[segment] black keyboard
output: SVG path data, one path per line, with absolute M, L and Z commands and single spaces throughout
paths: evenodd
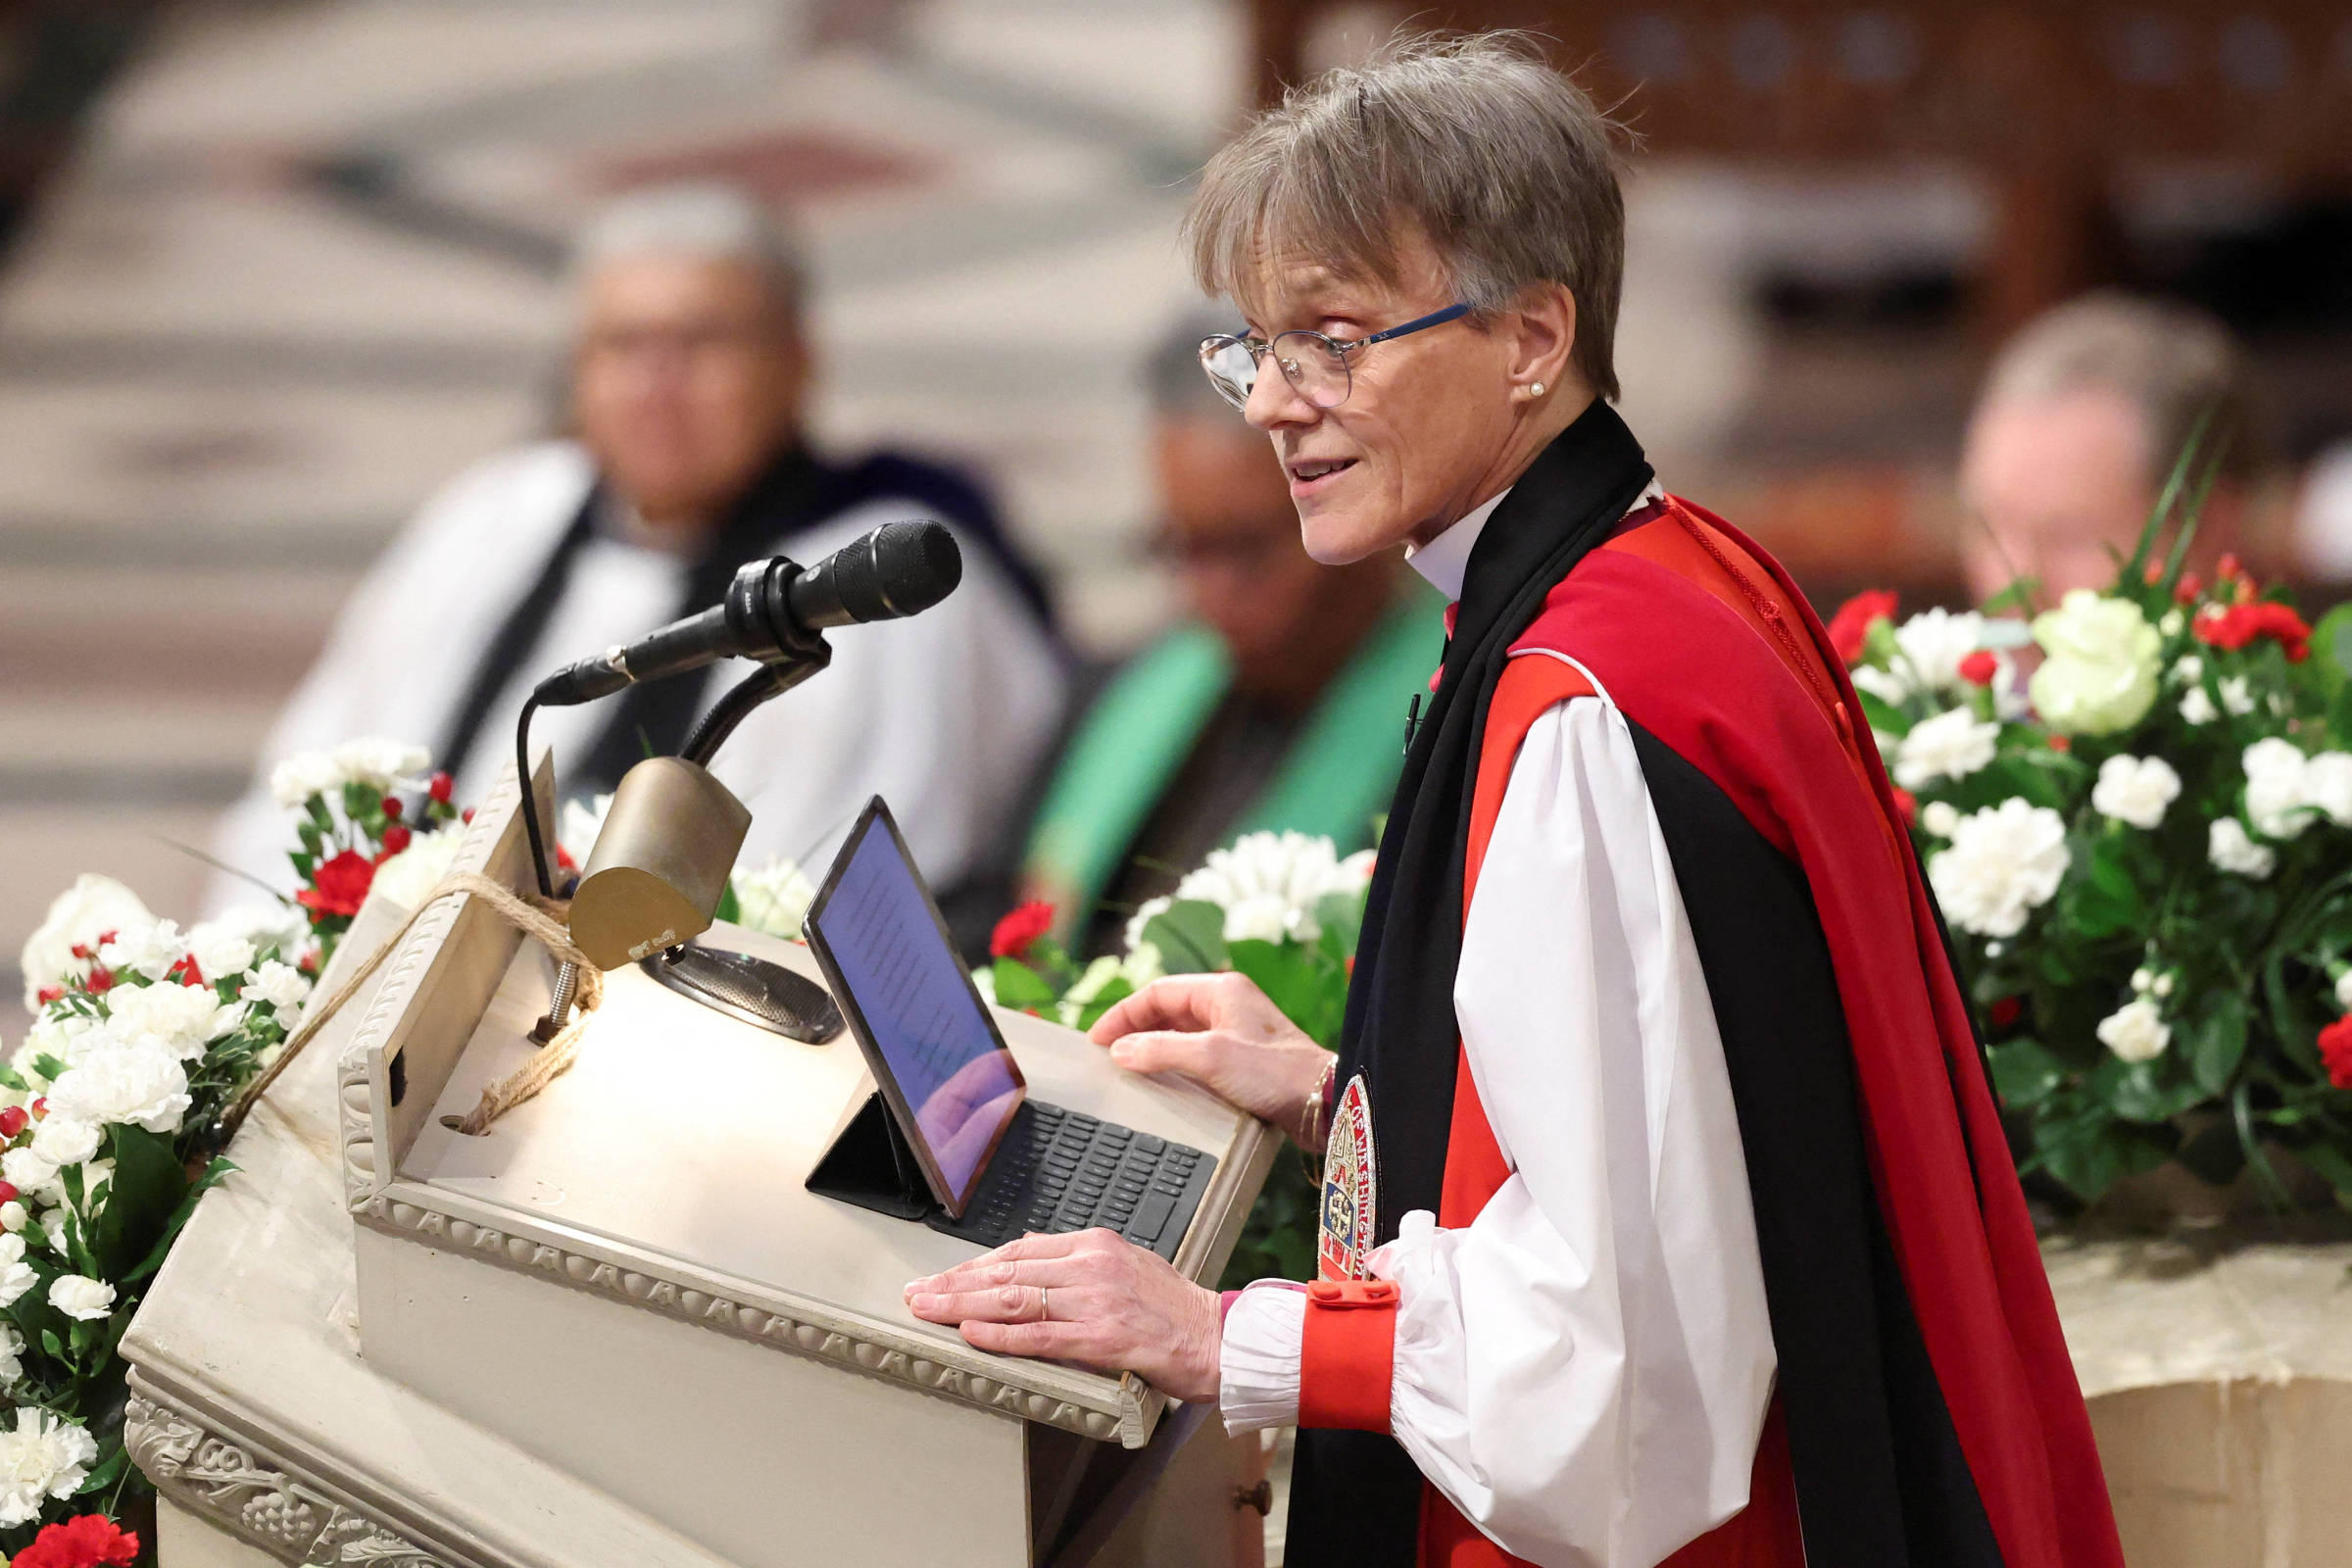
M 934 1207 L 926 1221 L 932 1228 L 992 1248 L 1026 1233 L 1070 1233 L 1100 1225 L 1172 1260 L 1217 1164 L 1202 1152 L 1031 1099 L 1021 1103 L 960 1221 Z

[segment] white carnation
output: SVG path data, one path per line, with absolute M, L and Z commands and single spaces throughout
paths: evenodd
M 22 1201 L 12 1200 L 0 1204 L 0 1231 L 12 1235 L 23 1231 L 28 1219 L 27 1211 Z
M 2154 1001 L 2141 996 L 2129 1003 L 2095 1026 L 2097 1038 L 2118 1057 L 2129 1062 L 2146 1061 L 2161 1054 L 2169 1043 L 2170 1027 L 2163 1020 L 2160 1008 Z
M 44 1054 L 69 1067 L 89 1052 L 114 1043 L 113 1025 L 84 1013 L 73 1012 L 40 1019 L 29 1031 L 10 1066 L 29 1081 L 44 1078 L 32 1064 L 33 1058 Z
M 576 864 L 585 867 L 612 805 L 612 794 L 598 794 L 584 803 L 576 799 L 564 802 L 559 813 L 557 838 Z
M 1291 931 L 1298 911 L 1278 895 L 1271 893 L 1256 893 L 1245 897 L 1225 907 L 1223 938 L 1229 943 L 1250 940 L 1280 943 Z
M 0 1238 L 0 1242 L 13 1244 L 13 1255 L 0 1251 L 0 1310 L 12 1306 L 38 1283 L 38 1275 L 31 1265 L 23 1260 L 24 1243 L 21 1236 L 12 1233 Z
M 1121 972 L 1132 988 L 1138 990 L 1166 974 L 1164 961 L 1158 946 L 1150 942 L 1137 942 L 1128 952 L 1121 965 Z
M 310 932 L 305 912 L 292 903 L 265 904 L 257 902 L 234 906 L 220 916 L 200 923 L 189 932 L 191 948 L 201 954 L 204 943 L 243 938 L 258 951 L 273 948 L 290 953 Z M 204 970 L 209 981 L 229 978 L 233 971 L 217 972 L 209 965 Z M 250 968 L 250 960 L 236 968 Z
M 2307 759 L 2293 743 L 2275 736 L 2254 742 L 2243 754 L 2242 764 L 2246 779 L 2246 816 L 2255 829 L 2271 839 L 2292 839 L 2310 824 L 2315 810 L 2306 795 Z
M 794 860 L 780 857 L 771 858 L 764 867 L 755 870 L 737 869 L 730 878 L 743 926 L 783 939 L 799 939 L 808 908 L 813 901 L 816 888 Z
M 2303 770 L 2302 789 L 2305 803 L 2340 825 L 2352 826 L 2352 753 L 2330 751 L 2312 757 Z
M 1917 724 L 1898 742 L 1892 770 L 1896 784 L 1914 791 L 1943 778 L 1960 779 L 1990 763 L 1996 753 L 1999 728 L 1995 723 L 1979 721 L 1969 708 L 1954 708 Z
M 58 1178 L 58 1166 L 26 1144 L 8 1151 L 0 1156 L 0 1176 L 23 1193 L 38 1196 L 54 1188 Z
M 253 976 L 239 991 L 238 996 L 245 1001 L 263 1003 L 281 1012 L 290 1012 L 299 1007 L 310 993 L 312 982 L 295 967 L 274 959 L 266 960 L 253 972 Z
M 1985 618 L 1977 612 L 1952 612 L 1936 607 L 1910 617 L 1892 632 L 1898 658 L 1896 668 L 1907 671 L 1910 686 L 1919 691 L 1949 696 L 1964 695 L 1970 688 L 1957 667 L 1970 655 L 1985 647 Z
M 1936 838 L 1949 839 L 1960 818 L 1960 814 L 1955 807 L 1945 801 L 1931 801 L 1922 806 L 1920 812 L 1920 824 L 1926 832 Z
M 155 917 L 126 886 L 111 878 L 85 873 L 52 902 L 41 922 L 22 948 L 19 963 L 25 987 L 24 1005 L 29 1010 L 39 1007 L 38 992 L 87 975 L 90 963 L 73 956 L 73 947 L 92 947 L 103 933 L 151 923 Z
M 2255 707 L 2249 677 L 2241 676 L 2223 677 L 2217 684 L 2222 708 L 2230 714 L 2241 716 L 2251 713 Z
M 50 1112 L 36 1127 L 30 1148 L 43 1158 L 59 1168 L 83 1164 L 95 1156 L 102 1141 L 102 1129 L 96 1123 L 57 1109 L 53 1101 Z M 65 1076 L 70 1079 L 83 1069 L 75 1069 Z
M 2352 1013 L 2352 968 L 2347 968 L 2345 972 L 2336 979 L 2334 990 L 2337 1004 L 2348 1013 Z
M 228 1031 L 222 1029 L 221 1006 L 209 987 L 167 984 L 142 987 L 122 986 L 107 994 L 110 1032 L 118 1041 L 149 1041 L 184 1060 L 202 1056 L 210 1041 Z
M 100 949 L 99 961 L 119 974 L 125 971 L 134 972 L 152 983 L 161 982 L 189 953 L 186 937 L 175 921 L 157 919 L 122 927 L 115 940 Z
M 180 1061 L 169 1051 L 141 1042 L 95 1054 L 60 1077 L 49 1091 L 50 1113 L 98 1125 L 129 1122 L 161 1136 L 175 1133 L 191 1104 L 187 1078 Z
M 53 1280 L 47 1293 L 49 1303 L 63 1314 L 78 1321 L 95 1321 L 111 1315 L 118 1292 L 112 1284 L 77 1274 L 65 1274 Z
M 71 1497 L 79 1490 L 97 1456 L 97 1444 L 86 1428 L 38 1407 L 22 1406 L 17 1409 L 15 1430 L 0 1429 L 0 1528 L 14 1528 L 38 1519 L 45 1500 Z
M 2008 937 L 2022 929 L 2031 911 L 2053 897 L 2071 860 L 2063 820 L 2055 810 L 2034 806 L 2022 798 L 2013 798 L 1967 815 L 1955 825 L 1949 846 L 1929 858 L 1929 878 L 1945 911 L 1961 928 L 1982 936 Z
M 1163 896 L 1147 900 L 1133 912 L 1124 929 L 1123 945 L 1132 956 L 1145 945 L 1143 933 L 1150 923 L 1172 906 L 1173 899 Z
M 2210 722 L 2218 715 L 2218 710 L 2202 684 L 2190 687 L 2180 700 L 2179 710 L 2184 721 L 2193 726 L 2200 726 Z
M 425 748 L 380 737 L 362 737 L 342 743 L 332 752 L 332 761 L 344 782 L 365 784 L 384 793 L 419 785 L 431 760 Z
M 62 1259 L 71 1255 L 66 1233 L 68 1211 L 62 1202 L 62 1190 L 59 1204 L 42 1212 L 38 1223 L 50 1251 Z
M 15 1385 L 23 1376 L 22 1354 L 25 1347 L 24 1339 L 13 1326 L 0 1323 L 0 1387 Z
M 209 923 L 200 923 L 188 932 L 189 950 L 206 984 L 216 984 L 242 972 L 251 966 L 257 955 L 255 944 L 249 936 Z
M 983 1002 L 992 1006 L 998 1004 L 995 982 L 994 964 L 971 971 L 971 979 Z
M 1858 691 L 1874 696 L 1891 705 L 1900 705 L 1911 695 L 1911 682 L 1902 673 L 1869 664 L 1854 666 L 1849 672 L 1850 679 Z
M 2276 856 L 2272 850 L 2254 842 L 2244 825 L 2234 816 L 2224 816 L 2212 822 L 2209 829 L 2208 855 L 2210 862 L 2220 870 L 2257 880 L 2267 878 L 2275 867 Z
M 449 873 L 456 860 L 466 835 L 463 827 L 452 825 L 436 831 L 414 834 L 407 848 L 380 862 L 369 888 L 370 896 L 382 897 L 404 911 L 414 911 Z
M 1180 900 L 1205 900 L 1226 910 L 1228 930 L 1236 928 L 1235 910 L 1246 904 L 1250 907 L 1238 924 L 1252 933 L 1279 929 L 1280 935 L 1258 938 L 1278 941 L 1283 934 L 1310 942 L 1320 933 L 1314 906 L 1327 894 L 1358 891 L 1363 885 L 1365 862 L 1352 858 L 1344 868 L 1329 838 L 1288 831 L 1248 833 L 1228 848 L 1210 852 L 1203 865 L 1182 878 L 1174 896 Z
M 2152 830 L 2160 824 L 2170 805 L 2181 792 L 2181 781 L 2176 770 L 2163 759 L 2117 756 L 2104 760 L 2090 796 L 2093 808 L 2103 814 L 2138 828 Z
M 270 773 L 270 788 L 275 803 L 285 809 L 300 809 L 314 796 L 330 794 L 338 789 L 344 780 L 343 770 L 332 756 L 324 753 L 309 753 L 288 758 L 275 764 Z

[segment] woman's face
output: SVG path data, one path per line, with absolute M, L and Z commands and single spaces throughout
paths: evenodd
M 1515 416 L 1509 362 L 1515 343 L 1465 318 L 1368 347 L 1350 356 L 1351 391 L 1340 408 L 1325 410 L 1305 400 L 1267 358 L 1244 413 L 1250 423 L 1269 435 L 1286 474 L 1308 553 L 1326 564 L 1354 561 L 1394 545 L 1425 543 L 1508 482 Z M 1434 249 L 1418 236 L 1401 251 L 1396 283 L 1342 277 L 1305 253 L 1266 252 L 1248 309 L 1251 334 L 1266 340 L 1285 330 L 1311 329 L 1345 341 L 1362 338 L 1453 304 L 1445 270 Z

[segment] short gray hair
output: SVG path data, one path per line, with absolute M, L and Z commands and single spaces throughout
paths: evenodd
M 2225 468 L 2243 468 L 2249 462 L 2242 356 L 2232 336 L 2217 318 L 2189 306 L 2102 290 L 2053 308 L 2019 331 L 1999 353 L 1987 374 L 1979 407 L 2014 400 L 2041 400 L 2091 388 L 2120 394 L 2143 415 L 2148 441 L 2147 463 L 2151 484 L 2164 484 L 2201 419 L 2210 418 L 2205 440 L 2208 455 L 2222 441 Z
M 1417 224 L 1447 267 L 1455 296 L 1485 315 L 1508 308 L 1525 287 L 1544 281 L 1565 285 L 1577 302 L 1574 365 L 1601 397 L 1618 396 L 1613 341 L 1625 264 L 1618 126 L 1519 33 L 1483 33 L 1463 37 L 1399 37 L 1364 66 L 1338 70 L 1287 93 L 1282 105 L 1259 115 L 1207 164 L 1184 225 L 1195 276 L 1205 290 L 1241 298 L 1252 278 L 1259 244 L 1302 246 L 1343 274 L 1396 281 L 1399 239 Z
M 575 282 L 600 266 L 625 258 L 662 255 L 749 264 L 759 274 L 782 313 L 790 317 L 800 309 L 806 282 L 805 260 L 793 235 L 773 210 L 734 186 L 716 182 L 677 182 L 645 187 L 624 194 L 608 205 L 580 234 L 572 253 L 571 270 Z

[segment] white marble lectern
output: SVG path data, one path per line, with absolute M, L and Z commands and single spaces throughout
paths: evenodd
M 629 968 L 614 973 L 572 1070 L 477 1140 L 451 1126 L 487 1082 L 521 1062 L 550 980 L 544 956 L 468 898 L 428 908 L 380 974 L 260 1108 L 230 1152 L 245 1171 L 202 1205 L 124 1341 L 134 1370 L 133 1455 L 164 1493 L 164 1562 L 399 1562 L 595 1564 L 1221 1563 L 1251 1560 L 1259 1514 L 1235 1503 L 1256 1446 L 1227 1442 L 1212 1419 L 1179 1447 L 1158 1396 L 1136 1380 L 981 1354 L 903 1309 L 902 1283 L 974 1252 L 970 1244 L 806 1192 L 806 1175 L 869 1089 L 855 1040 L 802 1046 L 696 1005 Z M 1278 1137 L 1191 1086 L 1132 1079 L 1070 1030 L 1000 1013 L 1033 1094 L 1211 1152 L 1221 1164 L 1176 1262 L 1196 1278 L 1214 1279 L 1271 1161 Z M 512 779 L 479 811 L 459 863 L 518 886 L 526 876 Z M 805 949 L 723 927 L 712 936 L 816 975 Z M 370 906 L 337 961 L 398 922 Z

